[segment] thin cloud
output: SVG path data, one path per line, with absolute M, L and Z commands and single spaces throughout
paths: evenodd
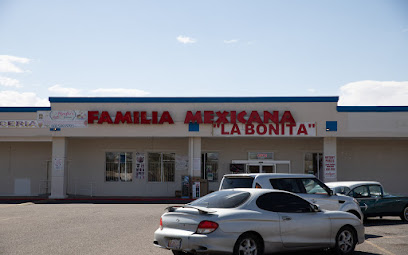
M 185 44 L 189 44 L 196 43 L 197 41 L 196 39 L 189 37 L 180 35 L 180 36 L 177 37 L 177 41 L 179 41 L 181 43 Z
M 239 42 L 239 40 L 237 39 L 233 39 L 229 40 L 224 40 L 224 43 L 227 44 L 234 44 Z
M 0 77 L 0 85 L 7 87 L 11 87 L 20 88 L 22 87 L 20 84 L 19 80 L 7 77 L 1 76 Z
M 49 106 L 50 104 L 47 98 L 42 98 L 38 97 L 35 93 L 31 92 L 25 92 L 21 93 L 16 91 L 0 91 L 0 106 L 12 106 L 10 107 L 17 106 Z
M 340 88 L 340 94 L 339 105 L 347 106 L 408 106 L 408 81 L 403 81 L 399 82 L 395 81 L 375 81 L 368 80 L 364 81 L 361 81 L 349 83 L 345 85 Z
M 20 73 L 24 72 L 23 70 L 15 65 L 15 63 L 24 64 L 26 64 L 30 62 L 30 59 L 26 58 L 13 56 L 7 55 L 0 55 L 0 72 L 15 73 Z
M 110 96 L 117 97 L 121 96 L 126 97 L 141 97 L 147 95 L 151 93 L 142 90 L 134 89 L 127 89 L 121 88 L 109 89 L 99 88 L 101 89 L 89 90 L 90 94 L 94 94 L 96 96 Z
M 54 96 L 62 96 L 73 97 L 77 97 L 81 96 L 81 90 L 74 88 L 70 88 L 61 86 L 61 85 L 58 84 L 48 88 L 48 91 Z

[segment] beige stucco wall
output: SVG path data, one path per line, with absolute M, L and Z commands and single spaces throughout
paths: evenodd
M 93 183 L 93 196 L 148 196 L 175 197 L 175 191 L 181 189 L 181 175 L 188 175 L 188 168 L 181 169 L 176 167 L 175 176 L 175 182 L 165 182 L 161 183 L 147 182 L 148 174 L 146 165 L 144 179 L 135 179 L 135 171 L 133 174 L 133 181 L 129 182 L 105 182 L 105 152 L 133 152 L 133 160 L 135 161 L 134 153 L 161 152 L 172 153 L 176 153 L 176 160 L 186 159 L 188 155 L 188 138 L 122 138 L 118 139 L 108 138 L 89 139 L 86 138 L 82 139 L 68 139 L 68 194 L 75 194 L 75 185 L 77 188 L 77 195 L 90 195 L 90 183 Z M 135 170 L 135 164 L 133 164 L 133 171 Z
M 176 160 L 187 159 L 188 153 L 188 138 L 125 138 L 115 139 L 111 138 L 93 139 L 68 139 L 68 194 L 74 194 L 77 186 L 77 195 L 90 195 L 90 183 L 93 183 L 94 195 L 99 196 L 174 196 L 176 190 L 181 190 L 181 175 L 188 175 L 188 170 L 176 168 L 175 182 L 161 183 L 147 182 L 147 167 L 145 171 L 145 179 L 135 179 L 131 182 L 105 182 L 105 152 L 110 151 L 137 152 L 176 152 Z M 275 160 L 291 160 L 293 173 L 303 173 L 304 152 L 322 152 L 322 139 L 315 138 L 311 139 L 265 139 L 233 138 L 218 139 L 208 138 L 202 140 L 202 152 L 219 152 L 219 177 L 229 172 L 229 165 L 232 160 L 247 160 L 249 151 L 262 151 L 275 152 Z M 218 190 L 220 177 L 218 181 L 209 183 L 209 190 Z
M 40 180 L 47 180 L 47 163 L 51 158 L 51 143 L 47 142 L 0 142 L 0 195 L 7 196 L 23 195 L 34 196 L 39 195 L 39 190 Z M 24 183 L 29 185 L 29 193 L 22 193 L 23 189 L 14 186 L 22 179 Z
M 343 138 L 337 140 L 338 156 L 338 181 L 345 181 L 363 180 L 368 181 L 380 181 L 383 185 L 386 191 L 390 193 L 400 193 L 408 195 L 408 139 L 349 139 Z

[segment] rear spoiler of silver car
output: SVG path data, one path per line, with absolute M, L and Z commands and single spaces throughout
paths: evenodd
M 178 208 L 192 208 L 198 210 L 200 214 L 206 214 L 213 213 L 217 212 L 208 208 L 203 207 L 193 206 L 187 204 L 185 205 L 178 205 L 170 206 L 165 209 L 166 210 L 169 212 L 173 212 Z

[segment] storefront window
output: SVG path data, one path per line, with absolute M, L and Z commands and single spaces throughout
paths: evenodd
M 323 170 L 323 154 L 321 153 L 305 153 L 304 169 L 304 173 L 308 174 L 312 174 L 316 176 L 316 177 L 320 179 L 320 176 Z
M 127 182 L 132 181 L 132 153 L 128 152 L 106 152 L 106 161 L 105 180 L 108 182 L 116 182 L 120 181 Z
M 175 153 L 148 153 L 148 163 L 149 167 L 148 172 L 148 182 L 174 182 L 175 178 Z
M 219 157 L 218 153 L 203 153 L 202 156 L 202 178 L 211 181 L 217 181 L 218 179 L 218 161 Z

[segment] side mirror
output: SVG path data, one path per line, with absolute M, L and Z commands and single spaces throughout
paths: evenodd
M 315 204 L 310 204 L 312 211 L 313 212 L 320 212 L 321 210 L 319 205 Z
M 334 194 L 333 190 L 330 189 L 328 193 L 330 197 L 331 196 Z

